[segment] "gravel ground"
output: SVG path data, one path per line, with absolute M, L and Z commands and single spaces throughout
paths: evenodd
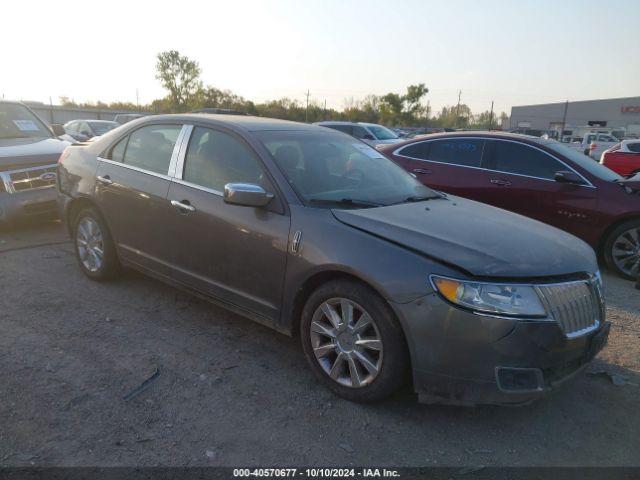
M 362 406 L 338 399 L 316 382 L 306 364 L 297 341 L 133 272 L 110 284 L 92 283 L 80 273 L 63 228 L 57 223 L 0 233 L 0 466 L 100 466 L 309 465 L 442 466 L 483 465 L 512 466 L 537 465 L 640 466 L 640 293 L 631 283 L 605 275 L 609 319 L 613 324 L 609 344 L 586 373 L 550 397 L 524 408 L 479 407 L 467 408 L 420 405 L 408 390 L 381 404 Z M 147 389 L 132 398 L 123 399 L 157 371 Z

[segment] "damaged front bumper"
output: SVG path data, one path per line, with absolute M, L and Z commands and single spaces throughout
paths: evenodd
M 482 404 L 519 405 L 527 404 L 554 390 L 581 371 L 606 344 L 610 324 L 601 319 L 597 327 L 584 335 L 568 338 L 555 321 L 527 321 L 480 315 L 451 306 L 434 293 L 410 303 L 393 305 L 403 324 L 411 353 L 414 387 L 421 402 L 472 406 Z

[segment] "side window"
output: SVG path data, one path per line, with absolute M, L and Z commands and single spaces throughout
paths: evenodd
M 329 125 L 328 127 L 342 132 L 351 135 L 353 135 L 353 127 L 349 125 Z
M 353 136 L 360 139 L 364 139 L 367 135 L 372 136 L 365 128 L 358 126 L 354 126 L 353 129 Z
M 153 172 L 166 175 L 167 174 L 171 158 L 176 141 L 182 127 L 181 125 L 151 125 L 136 130 L 129 135 L 129 141 L 127 145 L 123 163 L 129 165 Z
M 207 128 L 197 127 L 193 130 L 185 159 L 183 179 L 188 182 L 222 192 L 226 183 L 245 183 L 258 184 L 269 190 L 269 186 L 263 171 L 257 159 L 251 150 L 242 142 L 229 134 Z
M 476 139 L 452 138 L 432 141 L 429 149 L 428 158 L 431 160 L 446 163 L 464 166 L 480 167 L 482 162 L 482 157 L 484 141 L 480 139 Z
M 628 149 L 632 152 L 636 153 L 640 153 L 640 142 L 638 143 L 629 143 L 628 145 Z
M 501 172 L 517 174 L 546 179 L 553 180 L 556 172 L 567 169 L 565 166 L 545 153 L 529 146 L 522 144 L 512 142 L 500 141 L 494 141 L 492 168 Z
M 402 149 L 399 153 L 400 155 L 419 159 L 426 160 L 428 159 L 429 144 L 426 142 L 421 142 L 412 144 Z
M 125 150 L 129 136 L 127 136 L 120 140 L 117 144 L 112 147 L 110 152 L 107 156 L 108 159 L 119 162 L 123 162 Z

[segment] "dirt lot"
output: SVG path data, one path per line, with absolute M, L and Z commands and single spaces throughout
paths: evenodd
M 481 407 L 475 409 L 419 405 L 409 391 L 381 404 L 369 406 L 356 405 L 336 398 L 313 379 L 296 341 L 132 272 L 110 285 L 91 282 L 79 272 L 64 230 L 56 223 L 0 233 L 0 466 L 33 465 L 144 465 L 374 465 L 378 466 L 483 465 L 640 465 L 640 293 L 628 282 L 605 275 L 609 319 L 613 325 L 609 344 L 585 374 L 553 396 L 526 408 Z M 144 392 L 128 400 L 122 399 L 158 369 L 159 374 Z

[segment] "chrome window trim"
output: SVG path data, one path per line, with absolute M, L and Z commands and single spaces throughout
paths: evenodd
M 478 137 L 472 136 L 466 137 L 455 137 L 451 137 L 428 139 L 401 146 L 392 152 L 392 155 L 417 161 L 428 162 L 464 168 L 468 168 L 510 175 L 557 183 L 555 180 L 539 177 L 497 170 L 481 167 L 476 167 L 438 161 L 437 160 L 423 159 L 413 157 L 399 153 L 402 149 L 421 143 L 427 143 L 440 140 L 453 139 L 463 139 L 484 140 L 486 144 L 486 140 L 504 141 L 514 143 L 535 149 L 539 151 L 562 164 L 568 169 L 577 174 L 587 184 L 583 185 L 574 185 L 579 187 L 596 188 L 590 181 L 565 162 L 536 146 L 520 141 L 507 139 L 487 137 Z M 483 156 L 484 154 L 484 146 L 483 148 Z
M 184 134 L 182 138 L 181 144 L 176 156 L 176 162 L 174 174 L 172 176 L 176 179 L 181 180 L 183 179 L 184 169 L 186 154 L 191 137 L 194 129 L 194 125 L 190 124 L 184 126 Z
M 123 163 L 124 162 L 119 162 L 108 159 L 98 156 L 97 159 L 100 162 L 108 163 L 109 164 L 118 166 L 142 173 L 160 178 L 167 180 L 172 180 L 172 177 L 165 174 L 162 174 L 144 169 Z
M 16 191 L 13 185 L 16 183 L 27 182 L 35 179 L 29 179 L 19 180 L 15 182 L 11 181 L 11 174 L 39 170 L 48 169 L 57 167 L 57 163 L 52 164 L 49 164 L 32 167 L 1 171 L 0 174 L 0 179 L 4 185 L 5 193 L 12 194 L 18 194 L 22 192 L 22 190 Z M 23 191 L 31 191 L 48 189 L 57 186 L 54 184 L 45 186 L 33 188 Z
M 202 191 L 213 194 L 218 196 L 223 197 L 223 192 L 217 190 L 202 186 L 174 177 L 172 180 L 175 183 L 196 189 Z
M 175 177 L 179 161 L 179 155 L 183 147 L 184 139 L 190 135 L 190 132 L 193 127 L 190 125 L 183 124 L 180 132 L 176 140 L 170 161 L 168 172 L 168 177 Z

